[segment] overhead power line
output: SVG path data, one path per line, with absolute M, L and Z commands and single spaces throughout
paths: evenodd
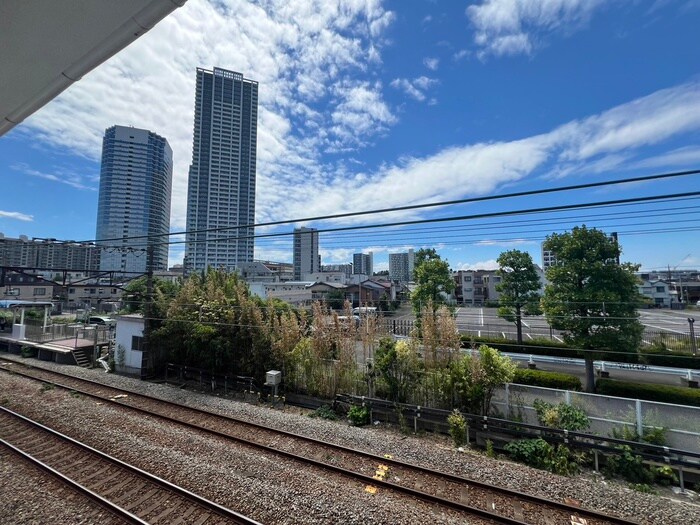
M 160 238 L 167 236 L 179 236 L 189 234 L 195 234 L 226 231 L 259 227 L 267 227 L 306 222 L 312 222 L 381 214 L 471 203 L 491 201 L 512 198 L 538 195 L 632 183 L 647 182 L 691 175 L 700 174 L 700 169 L 691 170 L 605 181 L 509 193 L 437 202 L 345 213 L 250 224 L 188 231 L 172 232 L 167 234 L 149 235 L 88 240 L 83 242 L 104 242 Z M 170 243 L 156 243 L 159 244 L 182 244 L 182 241 Z M 412 222 L 403 222 L 395 225 L 415 224 Z

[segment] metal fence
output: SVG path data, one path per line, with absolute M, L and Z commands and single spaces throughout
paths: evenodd
M 590 433 L 605 437 L 613 437 L 613 431 L 621 432 L 625 427 L 642 436 L 646 430 L 657 428 L 665 428 L 666 443 L 669 447 L 700 453 L 700 408 L 695 407 L 607 396 L 524 385 L 508 384 L 503 388 L 497 389 L 492 400 L 492 410 L 508 419 L 519 420 L 529 424 L 537 424 L 538 420 L 534 406 L 534 400 L 539 399 L 552 404 L 566 403 L 584 410 L 591 422 Z
M 30 341 L 38 343 L 45 343 L 58 340 L 79 339 L 85 339 L 99 343 L 103 343 L 108 341 L 114 332 L 109 330 L 109 327 L 103 326 L 86 326 L 82 324 L 54 324 L 46 326 L 27 324 L 25 330 L 25 338 Z

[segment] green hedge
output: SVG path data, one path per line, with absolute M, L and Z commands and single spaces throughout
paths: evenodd
M 580 379 L 576 376 L 570 374 L 518 368 L 516 371 L 513 383 L 557 389 L 581 391 L 582 387 Z
M 523 342 L 521 351 L 520 346 L 513 340 L 501 338 L 464 335 L 462 337 L 462 345 L 465 347 L 474 344 L 478 345 L 485 344 L 502 352 L 521 353 L 574 358 L 581 357 L 579 352 L 573 349 L 567 348 L 565 344 L 545 339 L 536 339 Z
M 596 393 L 604 395 L 623 397 L 668 403 L 695 406 L 700 406 L 700 389 L 693 389 L 686 387 L 676 386 L 646 384 L 607 379 L 599 379 L 596 384 Z
M 645 355 L 639 356 L 639 362 L 645 364 L 657 366 L 664 366 L 677 368 L 696 369 L 700 369 L 700 356 L 691 356 L 693 354 L 671 353 L 662 346 L 655 345 L 650 347 L 642 347 L 639 352 Z

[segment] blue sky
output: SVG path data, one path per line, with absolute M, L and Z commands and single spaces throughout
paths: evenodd
M 263 222 L 418 204 L 700 168 L 700 0 L 613 0 L 349 1 L 343 3 L 271 0 L 258 2 L 190 0 L 149 33 L 86 76 L 51 103 L 0 139 L 0 173 L 5 197 L 0 205 L 0 231 L 9 236 L 50 237 L 67 240 L 94 240 L 101 141 L 104 130 L 115 124 L 147 128 L 167 138 L 174 151 L 172 232 L 185 229 L 187 169 L 191 158 L 195 68 L 215 66 L 238 71 L 260 83 L 257 220 Z M 348 263 L 353 252 L 373 250 L 376 268 L 386 268 L 387 252 L 434 246 L 453 268 L 492 267 L 501 250 L 516 248 L 529 251 L 539 264 L 541 240 L 549 233 L 584 223 L 619 233 L 624 259 L 648 268 L 700 267 L 697 198 L 631 206 L 451 223 L 320 235 L 323 263 Z M 391 214 L 346 221 L 302 223 L 320 228 L 525 209 L 555 205 L 700 191 L 700 175 L 665 181 Z M 290 238 L 262 238 L 256 245 L 256 258 L 291 261 Z M 171 248 L 171 264 L 182 260 L 182 246 Z M 291 225 L 259 233 L 291 231 Z

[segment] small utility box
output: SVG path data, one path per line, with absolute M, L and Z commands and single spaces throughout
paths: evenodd
M 269 386 L 278 386 L 281 382 L 281 371 L 271 370 L 266 373 L 266 380 L 265 384 Z
M 277 394 L 278 388 L 281 382 L 281 372 L 276 370 L 271 370 L 266 373 L 266 380 L 265 385 L 273 388 L 273 394 L 276 398 Z

